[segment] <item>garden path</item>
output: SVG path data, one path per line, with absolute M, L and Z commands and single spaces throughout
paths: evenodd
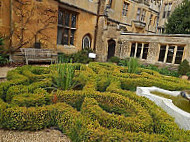
M 47 129 L 40 131 L 12 131 L 4 130 L 0 129 L 0 142 L 71 142 L 68 138 L 59 131 L 57 130 Z

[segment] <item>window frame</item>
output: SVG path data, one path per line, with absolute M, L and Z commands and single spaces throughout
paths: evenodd
M 84 46 L 85 42 L 84 42 L 87 37 L 89 44 L 88 50 L 89 49 L 91 49 L 91 43 L 92 45 L 91 40 L 91 38 L 89 34 L 88 34 L 84 36 L 82 40 L 82 48 L 84 51 L 85 47 Z
M 140 21 L 141 17 L 141 8 L 139 8 L 137 9 L 136 20 Z
M 57 30 L 58 28 L 57 35 L 57 44 L 60 45 L 75 46 L 75 37 L 77 29 L 77 24 L 78 14 L 76 12 L 68 10 L 63 8 L 59 8 L 58 11 L 58 21 Z M 62 28 L 62 33 L 61 42 L 59 42 L 59 30 L 61 30 Z M 63 15 L 62 16 L 62 21 L 60 24 L 59 17 L 60 11 L 61 11 Z M 73 27 L 73 24 L 72 19 L 74 15 L 75 17 L 75 24 Z M 66 16 L 67 16 L 69 15 L 68 19 L 69 21 L 66 20 Z M 67 37 L 67 43 L 64 42 L 66 42 L 65 40 Z M 66 22 L 68 22 L 68 26 L 67 24 Z M 74 33 L 74 34 L 72 33 L 73 31 Z M 68 31 L 67 33 L 65 32 Z
M 128 2 L 124 1 L 123 3 L 122 16 L 127 17 L 129 9 L 129 5 L 130 5 Z M 124 13 L 125 11 L 125 15 Z M 127 6 L 127 7 L 126 8 L 126 6 Z

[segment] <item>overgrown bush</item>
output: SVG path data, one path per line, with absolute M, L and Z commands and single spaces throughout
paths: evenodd
M 127 66 L 128 62 L 130 59 L 129 57 L 129 59 L 127 58 L 125 59 L 120 59 L 119 63 L 117 64 L 120 66 Z
M 179 75 L 177 71 L 173 70 L 169 70 L 168 67 L 160 68 L 157 67 L 157 66 L 149 64 L 150 65 L 144 66 L 146 65 L 142 65 L 139 67 L 152 70 L 159 72 L 161 74 L 169 76 L 178 77 L 179 77 Z
M 0 41 L 0 66 L 7 64 L 9 62 L 8 57 L 9 57 L 6 53 L 5 55 L 3 44 L 4 46 L 3 41 L 4 40 L 1 36 Z
M 135 58 L 130 58 L 130 59 L 127 64 L 128 69 L 128 73 L 137 73 L 139 64 L 138 65 L 138 60 Z
M 82 50 L 76 53 L 68 55 L 63 53 L 60 53 L 58 56 L 58 62 L 61 63 L 69 63 L 72 58 L 73 63 L 81 63 L 86 64 L 93 61 L 93 60 L 88 57 L 88 54 L 94 51 L 90 50 L 91 49 L 85 49 L 83 50 Z
M 112 57 L 107 61 L 110 62 L 118 64 L 120 62 L 120 58 L 115 56 Z
M 59 89 L 66 90 L 71 89 L 71 88 L 73 84 L 73 80 L 75 72 L 75 68 L 71 65 L 73 64 L 66 63 L 64 64 L 57 64 L 56 67 L 56 71 L 54 71 L 52 72 L 53 76 L 52 74 L 53 78 L 54 86 Z
M 186 75 L 189 71 L 190 73 L 190 67 L 189 62 L 185 59 L 184 61 L 183 59 L 183 63 L 182 61 L 178 68 L 178 73 L 181 75 Z

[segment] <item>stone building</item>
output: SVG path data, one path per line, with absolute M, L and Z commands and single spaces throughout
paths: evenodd
M 183 2 L 183 0 L 164 0 L 163 2 L 162 0 L 162 5 L 160 9 L 159 16 L 158 26 L 157 31 L 159 33 L 164 33 L 165 31 L 165 23 L 166 23 L 168 18 L 177 6 Z
M 130 57 L 131 51 L 135 49 L 134 56 L 137 57 L 143 58 L 144 49 L 147 49 L 147 62 L 156 63 L 159 55 L 157 55 L 162 45 L 166 45 L 165 54 L 169 53 L 170 45 L 173 40 L 182 39 L 182 44 L 179 40 L 174 46 L 175 54 L 178 55 L 178 46 L 183 45 L 183 51 L 185 51 L 189 43 L 180 36 L 174 37 L 163 35 L 155 35 L 158 31 L 163 33 L 164 24 L 167 18 L 173 10 L 182 0 L 171 1 L 173 0 L 17 0 L 23 2 L 29 2 L 28 8 L 22 7 L 28 12 L 24 12 L 26 17 L 23 21 L 29 21 L 26 27 L 22 22 L 19 13 L 15 11 L 15 7 L 18 7 L 15 0 L 1 0 L 0 11 L 0 24 L 1 34 L 5 34 L 8 38 L 6 46 L 9 48 L 14 46 L 12 45 L 17 45 L 18 39 L 22 42 L 19 47 L 34 47 L 34 43 L 39 42 L 42 48 L 49 48 L 57 50 L 57 51 L 69 54 L 77 52 L 85 48 L 91 48 L 97 55 L 97 61 L 106 61 L 113 56 L 118 56 L 122 58 Z M 47 25 L 48 17 L 54 16 L 55 20 L 50 19 L 50 24 L 44 29 L 44 24 Z M 31 13 L 35 13 L 29 20 L 26 15 Z M 167 59 L 164 58 L 163 62 L 167 64 Z M 140 48 L 140 44 L 143 50 L 141 54 Z M 155 48 L 156 53 L 150 51 Z M 163 39 L 158 42 L 154 39 Z M 168 62 L 175 64 L 174 60 Z M 23 36 L 18 36 L 21 32 Z M 40 11 L 34 12 L 39 9 L 42 9 Z M 43 8 L 46 12 L 44 15 Z M 17 29 L 15 33 L 13 29 Z M 27 28 L 22 28 L 23 25 Z M 185 39 L 189 37 L 186 35 Z M 143 37 L 142 39 L 136 37 Z M 182 59 L 186 57 L 185 54 Z

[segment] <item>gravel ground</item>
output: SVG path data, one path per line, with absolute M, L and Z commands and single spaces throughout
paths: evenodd
M 7 72 L 13 69 L 14 69 L 16 68 L 8 67 L 0 67 L 0 78 L 6 78 L 7 74 Z
M 35 132 L 29 131 L 14 131 L 4 130 L 0 129 L 0 142 L 71 142 L 68 138 L 59 131 L 57 130 L 46 129 L 41 131 L 33 131 Z

